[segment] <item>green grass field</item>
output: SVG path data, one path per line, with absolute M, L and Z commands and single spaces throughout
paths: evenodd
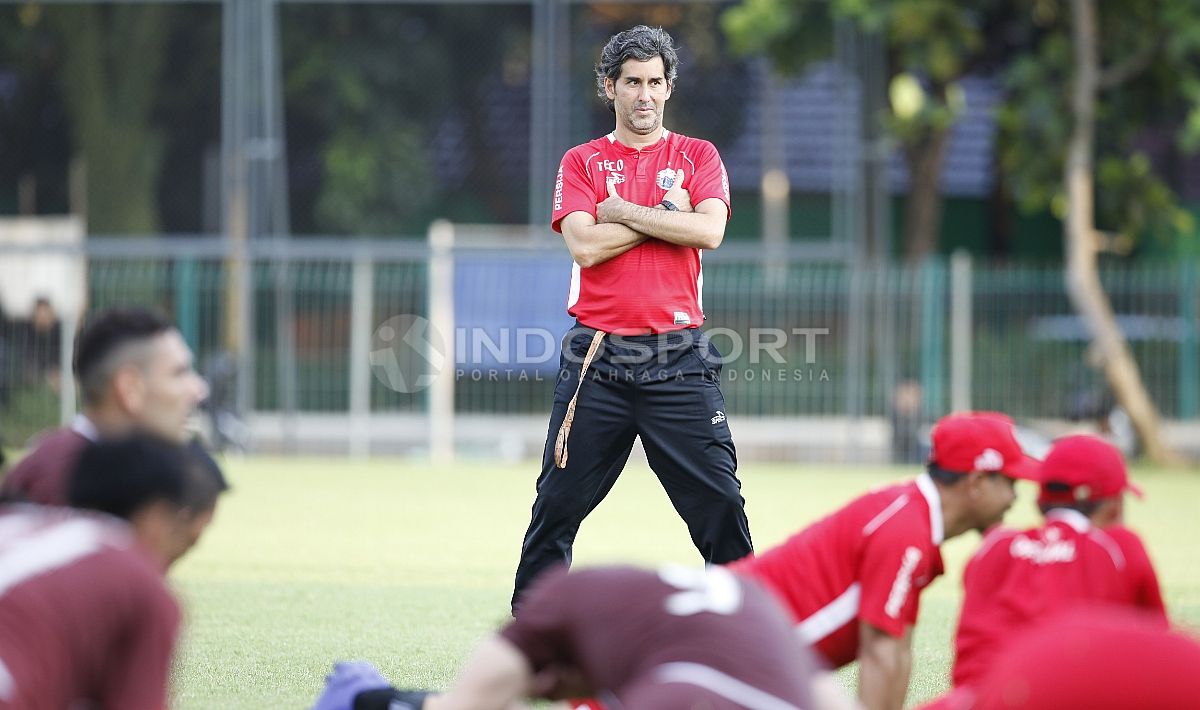
M 330 662 L 342 658 L 368 658 L 398 685 L 443 688 L 475 641 L 506 619 L 512 577 L 533 494 L 537 465 L 493 465 L 476 462 L 440 469 L 396 459 L 357 463 L 341 459 L 234 459 L 225 463 L 235 489 L 223 500 L 215 521 L 198 548 L 171 572 L 185 603 L 187 619 L 175 684 L 175 707 L 186 709 L 305 707 L 317 695 Z M 649 469 L 631 464 L 606 502 L 584 523 L 576 548 L 576 565 L 624 561 L 651 564 L 669 561 L 699 563 L 684 528 Z M 1129 523 L 1143 533 L 1158 568 L 1172 614 L 1178 621 L 1200 625 L 1200 474 L 1139 469 L 1137 477 L 1147 490 L 1147 500 L 1129 504 Z M 762 550 L 874 484 L 915 475 L 917 468 L 877 469 L 745 464 L 740 471 L 756 546 Z M 963 563 L 979 539 L 970 533 L 944 546 L 948 572 L 925 593 L 916 638 L 910 704 L 932 697 L 945 689 Z M 1024 525 L 1036 521 L 1031 488 L 1024 488 L 1008 522 Z

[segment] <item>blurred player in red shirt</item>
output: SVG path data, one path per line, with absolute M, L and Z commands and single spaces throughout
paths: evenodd
M 1124 608 L 1108 606 L 1083 608 L 1054 614 L 1014 635 L 1010 643 L 988 660 L 988 666 L 976 687 L 965 687 L 929 705 L 922 710 L 1129 710 L 1133 708 L 1152 708 L 1156 710 L 1194 710 L 1200 703 L 1200 643 L 1194 638 L 1168 629 L 1145 614 Z
M 955 687 L 977 683 L 992 665 L 995 656 L 1013 633 L 1046 617 L 1050 613 L 1086 603 L 1113 604 L 1143 610 L 1165 627 L 1166 614 L 1155 570 L 1139 537 L 1123 525 L 1124 492 L 1142 493 L 1129 479 L 1122 456 L 1116 448 L 1095 436 L 1067 436 L 1055 442 L 1042 465 L 1038 504 L 1046 519 L 1043 526 L 1027 530 L 996 529 L 988 534 L 964 571 L 964 600 L 957 633 L 953 681 Z
M 518 617 L 477 648 L 449 690 L 439 695 L 394 690 L 373 668 L 363 662 L 337 664 L 313 710 L 475 710 L 511 708 L 521 698 L 555 699 L 588 694 L 604 698 L 611 707 L 629 710 L 737 709 L 784 710 L 849 707 L 831 677 L 817 682 L 817 666 L 809 651 L 790 633 L 788 618 L 768 593 L 721 568 L 697 569 L 674 566 L 654 572 L 628 567 L 607 567 L 568 572 L 562 569 L 543 575 L 531 588 Z
M 218 494 L 227 487 L 218 467 L 204 454 L 144 435 L 85 446 L 69 479 L 68 503 L 76 509 L 20 504 L 0 506 L 0 709 L 51 710 L 85 707 L 127 710 L 156 710 L 166 706 L 168 681 L 180 616 L 179 606 L 162 579 L 167 568 L 193 546 L 211 519 Z
M 99 438 L 121 436 L 137 428 L 182 444 L 188 437 L 186 426 L 189 416 L 207 395 L 207 385 L 192 367 L 192 353 L 176 327 L 155 311 L 134 307 L 102 311 L 82 329 L 75 343 L 74 370 L 82 400 L 82 412 L 71 425 L 46 434 L 38 440 L 33 451 L 15 465 L 0 484 L 0 499 L 62 506 L 66 501 L 67 477 L 84 445 Z
M 782 545 L 729 566 L 735 573 L 758 580 L 782 601 L 794 618 L 798 638 L 811 645 L 832 668 L 860 660 L 859 699 L 870 710 L 899 710 L 906 696 L 911 668 L 911 633 L 918 616 L 920 592 L 944 571 L 939 547 L 943 541 L 971 530 L 983 531 L 999 522 L 1015 499 L 1014 478 L 1033 479 L 1038 464 L 1024 454 L 1015 437 L 1012 421 L 1002 414 L 983 412 L 947 415 L 932 430 L 932 447 L 927 472 L 913 481 L 872 491 L 795 535 Z

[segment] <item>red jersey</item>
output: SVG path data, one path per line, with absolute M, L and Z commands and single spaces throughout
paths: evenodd
M 944 571 L 939 548 L 944 536 L 940 497 L 935 484 L 926 474 L 911 482 L 892 486 L 863 495 L 831 515 L 809 526 L 780 546 L 729 565 L 736 573 L 757 579 L 780 598 L 793 615 L 799 637 L 820 652 L 831 666 L 839 667 L 857 659 L 859 644 L 859 622 L 866 622 L 895 637 L 901 637 L 918 616 L 919 593 Z
M 1057 710 L 1080 708 L 1091 710 L 1128 710 L 1132 708 L 1152 708 L 1156 710 L 1195 710 L 1200 691 L 1200 641 L 1156 623 L 1148 623 L 1147 615 L 1112 606 L 1105 608 L 1092 607 L 1055 613 L 1021 630 L 997 657 L 977 685 L 956 688 L 954 693 L 921 708 L 927 710 Z
M 587 327 L 622 335 L 659 333 L 703 324 L 701 250 L 650 238 L 638 246 L 599 265 L 583 268 L 574 264 L 567 311 Z M 688 190 L 693 206 L 709 198 L 721 199 L 728 209 L 730 202 L 727 174 L 715 147 L 709 142 L 664 130 L 661 141 L 640 151 L 619 143 L 613 133 L 569 150 L 562 159 L 555 184 L 552 213 L 552 228 L 561 233 L 561 219 L 574 212 L 585 212 L 596 218 L 596 205 L 607 198 L 607 180 L 614 180 L 617 193 L 627 201 L 650 207 L 659 204 L 675 179 L 675 170 L 684 170 L 683 186 Z
M 0 507 L 0 708 L 56 709 L 85 705 L 101 709 L 144 710 L 165 708 L 172 654 L 180 618 L 179 607 L 162 579 L 162 571 L 135 543 L 126 524 L 114 518 L 58 508 L 20 505 Z
M 1121 525 L 1102 529 L 1093 526 L 1087 517 L 1073 510 L 1055 509 L 1048 512 L 1045 526 L 1024 531 L 998 529 L 988 534 L 964 571 L 964 600 L 957 634 L 953 681 L 955 686 L 975 684 L 986 674 L 1004 643 L 1018 630 L 1052 613 L 1090 602 L 1128 606 L 1148 611 L 1165 626 L 1166 614 L 1156 574 L 1139 536 Z
M 87 441 L 97 439 L 97 434 L 92 423 L 80 414 L 71 427 L 57 429 L 46 434 L 36 441 L 34 450 L 17 463 L 0 483 L 0 497 L 6 500 L 36 503 L 46 505 L 66 505 L 68 477 Z
M 609 699 L 604 706 L 634 708 L 706 707 L 715 710 L 761 708 L 784 710 L 810 707 L 809 686 L 816 661 L 789 631 L 788 617 L 766 592 L 721 568 L 666 567 L 657 573 L 630 567 L 607 567 L 575 571 L 555 570 L 542 575 L 529 590 L 514 621 L 498 632 L 528 660 L 536 674 L 562 668 L 566 677 L 581 676 L 591 691 Z M 542 696 L 555 697 L 552 689 Z

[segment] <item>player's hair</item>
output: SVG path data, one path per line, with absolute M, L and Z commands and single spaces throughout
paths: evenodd
M 96 405 L 103 397 L 113 375 L 121 365 L 137 360 L 140 353 L 135 349 L 157 336 L 174 328 L 173 324 L 162 315 L 150 309 L 138 307 L 103 310 L 87 323 L 77 338 L 74 356 L 73 368 L 85 405 Z
M 186 453 L 195 478 L 192 493 L 189 497 L 187 508 L 195 510 L 203 510 L 214 506 L 219 495 L 229 489 L 229 485 L 218 463 L 207 450 L 199 440 L 193 440 L 187 447 Z
M 615 110 L 605 91 L 605 79 L 618 80 L 624 62 L 631 59 L 646 61 L 658 56 L 662 58 L 666 79 L 673 89 L 677 77 L 679 61 L 676 48 L 670 35 L 660 27 L 652 28 L 645 25 L 639 25 L 612 36 L 601 52 L 600 60 L 595 66 L 595 71 L 598 95 L 610 110 Z
M 964 473 L 951 471 L 939 467 L 933 463 L 929 463 L 926 470 L 931 479 L 940 485 L 947 487 L 953 486 L 957 484 L 966 477 Z
M 1090 518 L 1096 511 L 1104 501 L 1079 501 L 1071 503 L 1039 503 L 1038 506 L 1043 515 L 1044 515 L 1055 509 L 1064 509 L 1076 511 Z
M 195 512 L 211 508 L 220 492 L 228 487 L 214 462 L 202 460 L 195 448 L 184 447 L 149 434 L 137 433 L 124 438 L 93 443 L 84 448 L 70 475 L 67 500 L 72 507 L 99 511 L 127 520 L 150 504 L 161 501 L 181 510 Z

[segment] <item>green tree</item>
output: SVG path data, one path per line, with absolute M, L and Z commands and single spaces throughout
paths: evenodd
M 1104 251 L 1127 252 L 1139 238 L 1194 239 L 1195 225 L 1149 157 L 1136 146 L 1147 127 L 1175 127 L 1179 148 L 1194 150 L 1200 140 L 1200 6 L 1191 0 L 1136 0 L 1098 5 L 1095 0 L 1050 1 L 1026 0 L 1021 8 L 1033 22 L 1029 51 L 1014 62 L 1007 73 L 1010 92 L 1002 116 L 1001 165 L 1020 203 L 1030 209 L 1050 208 L 1064 221 L 1065 283 L 1068 296 L 1092 333 L 1094 359 L 1133 422 L 1148 457 L 1163 463 L 1175 458 L 1161 440 L 1158 411 L 1149 396 L 1098 275 L 1099 254 Z
M 528 91 L 528 21 L 504 7 L 463 7 L 306 5 L 282 8 L 281 19 L 289 144 L 315 146 L 321 174 L 312 194 L 301 195 L 294 224 L 298 231 L 363 234 L 420 233 L 436 216 L 475 221 L 525 221 L 527 201 L 524 182 L 507 179 L 502 147 L 496 144 L 487 108 L 495 103 L 493 92 Z M 450 125 L 472 170 L 464 179 L 470 190 L 439 190 L 438 169 L 462 159 L 437 153 L 432 141 L 437 131 Z M 302 203 L 310 196 L 311 208 Z
M 901 146 L 909 170 L 910 184 L 905 221 L 905 251 L 909 261 L 918 261 L 935 248 L 942 217 L 942 198 L 939 181 L 950 131 L 965 106 L 959 80 L 987 56 L 988 25 L 1001 20 L 1006 3 L 988 0 L 965 4 L 956 0 L 831 0 L 827 3 L 791 0 L 743 0 L 722 14 L 722 24 L 734 49 L 746 53 L 765 52 L 780 73 L 791 74 L 832 55 L 831 21 L 849 21 L 862 32 L 883 35 L 888 51 L 890 112 L 881 119 Z
M 153 124 L 153 113 L 169 32 L 170 8 L 160 4 L 54 7 L 45 9 L 45 20 L 56 36 L 61 57 L 61 81 L 78 153 L 85 159 L 87 170 L 87 218 L 89 231 L 103 233 L 154 233 L 159 227 L 157 184 L 162 166 L 163 132 Z

